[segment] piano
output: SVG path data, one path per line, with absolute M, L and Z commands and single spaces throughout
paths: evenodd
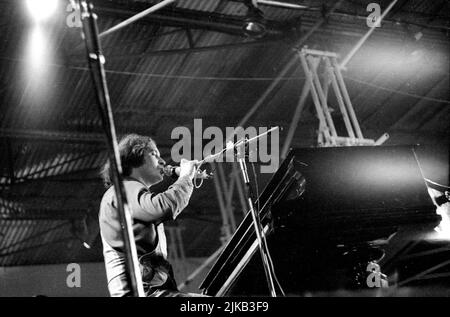
M 276 293 L 288 296 L 303 296 L 311 292 L 316 292 L 367 288 L 365 274 L 368 263 L 384 263 L 387 254 L 394 258 L 397 251 L 389 250 L 389 243 L 398 232 L 410 228 L 420 232 L 432 230 L 441 220 L 430 197 L 415 154 L 415 146 L 359 146 L 353 147 L 301 148 L 292 149 L 254 203 L 259 209 L 260 220 L 266 237 L 276 279 Z M 220 254 L 200 286 L 204 294 L 212 296 L 270 296 L 269 289 L 259 251 L 251 215 L 247 214 Z M 403 247 L 397 243 L 396 248 Z

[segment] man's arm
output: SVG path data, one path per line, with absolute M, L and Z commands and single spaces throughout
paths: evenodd
M 192 180 L 186 176 L 181 177 L 164 192 L 157 194 L 153 194 L 142 185 L 136 182 L 132 182 L 130 189 L 131 193 L 129 201 L 132 217 L 147 222 L 161 222 L 167 219 L 175 219 L 187 205 L 192 194 L 193 190 Z

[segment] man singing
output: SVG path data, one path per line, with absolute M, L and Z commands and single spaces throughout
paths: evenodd
M 167 247 L 163 221 L 175 219 L 187 205 L 193 191 L 192 179 L 195 173 L 197 161 L 181 160 L 179 178 L 165 191 L 159 194 L 152 193 L 149 188 L 163 179 L 163 168 L 165 164 L 155 143 L 150 137 L 131 134 L 122 138 L 119 144 L 119 151 L 121 159 L 124 178 L 124 186 L 131 215 L 136 246 L 142 277 L 144 289 L 147 296 L 202 296 L 198 294 L 182 293 L 178 291 L 171 264 L 167 260 Z M 102 173 L 103 180 L 108 188 L 101 201 L 99 216 L 100 231 L 103 245 L 103 252 L 108 282 L 108 288 L 111 296 L 131 296 L 131 289 L 127 282 L 125 261 L 124 246 L 114 188 L 111 183 L 111 169 L 108 161 L 104 167 Z

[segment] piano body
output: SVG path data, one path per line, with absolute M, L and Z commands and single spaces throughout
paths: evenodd
M 311 292 L 332 291 L 346 289 L 367 289 L 365 274 L 368 263 L 381 263 L 385 260 L 390 241 L 400 229 L 412 228 L 416 231 L 432 230 L 441 220 L 429 195 L 414 152 L 414 146 L 366 146 L 362 147 L 293 148 L 257 199 L 261 222 L 266 234 L 268 246 L 277 280 L 287 296 L 302 296 Z M 257 244 L 251 214 L 247 213 L 240 225 L 215 262 L 200 287 L 205 294 L 213 296 L 270 296 L 269 290 Z M 395 257 L 395 252 L 391 250 L 387 254 Z

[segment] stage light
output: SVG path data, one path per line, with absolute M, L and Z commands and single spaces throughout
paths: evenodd
M 248 36 L 257 38 L 260 37 L 265 36 L 263 35 L 267 32 L 266 31 L 265 25 L 257 21 L 249 20 L 244 23 L 244 33 Z
M 257 38 L 263 37 L 266 33 L 266 27 L 264 18 L 262 12 L 257 8 L 247 3 L 248 9 L 247 15 L 244 21 L 243 28 L 244 34 L 250 37 Z
M 37 22 L 43 21 L 49 18 L 56 10 L 58 2 L 58 0 L 26 0 L 26 5 L 28 9 L 29 13 L 33 19 Z
M 40 72 L 42 69 L 46 61 L 46 39 L 43 31 L 40 26 L 36 26 L 31 30 L 28 49 L 28 60 L 30 64 L 32 72 L 32 75 Z
M 39 107 L 45 105 L 51 97 L 53 92 L 52 87 L 49 83 L 53 80 L 55 74 L 54 69 L 50 65 L 53 61 L 54 57 L 52 50 L 53 44 L 50 37 L 47 33 L 44 25 L 38 24 L 34 24 L 28 31 L 27 37 L 23 52 L 24 58 L 23 69 L 22 73 L 26 89 L 26 93 L 23 100 L 30 106 L 30 111 L 36 111 L 34 119 L 38 117 Z M 40 111 L 42 115 L 46 112 Z

